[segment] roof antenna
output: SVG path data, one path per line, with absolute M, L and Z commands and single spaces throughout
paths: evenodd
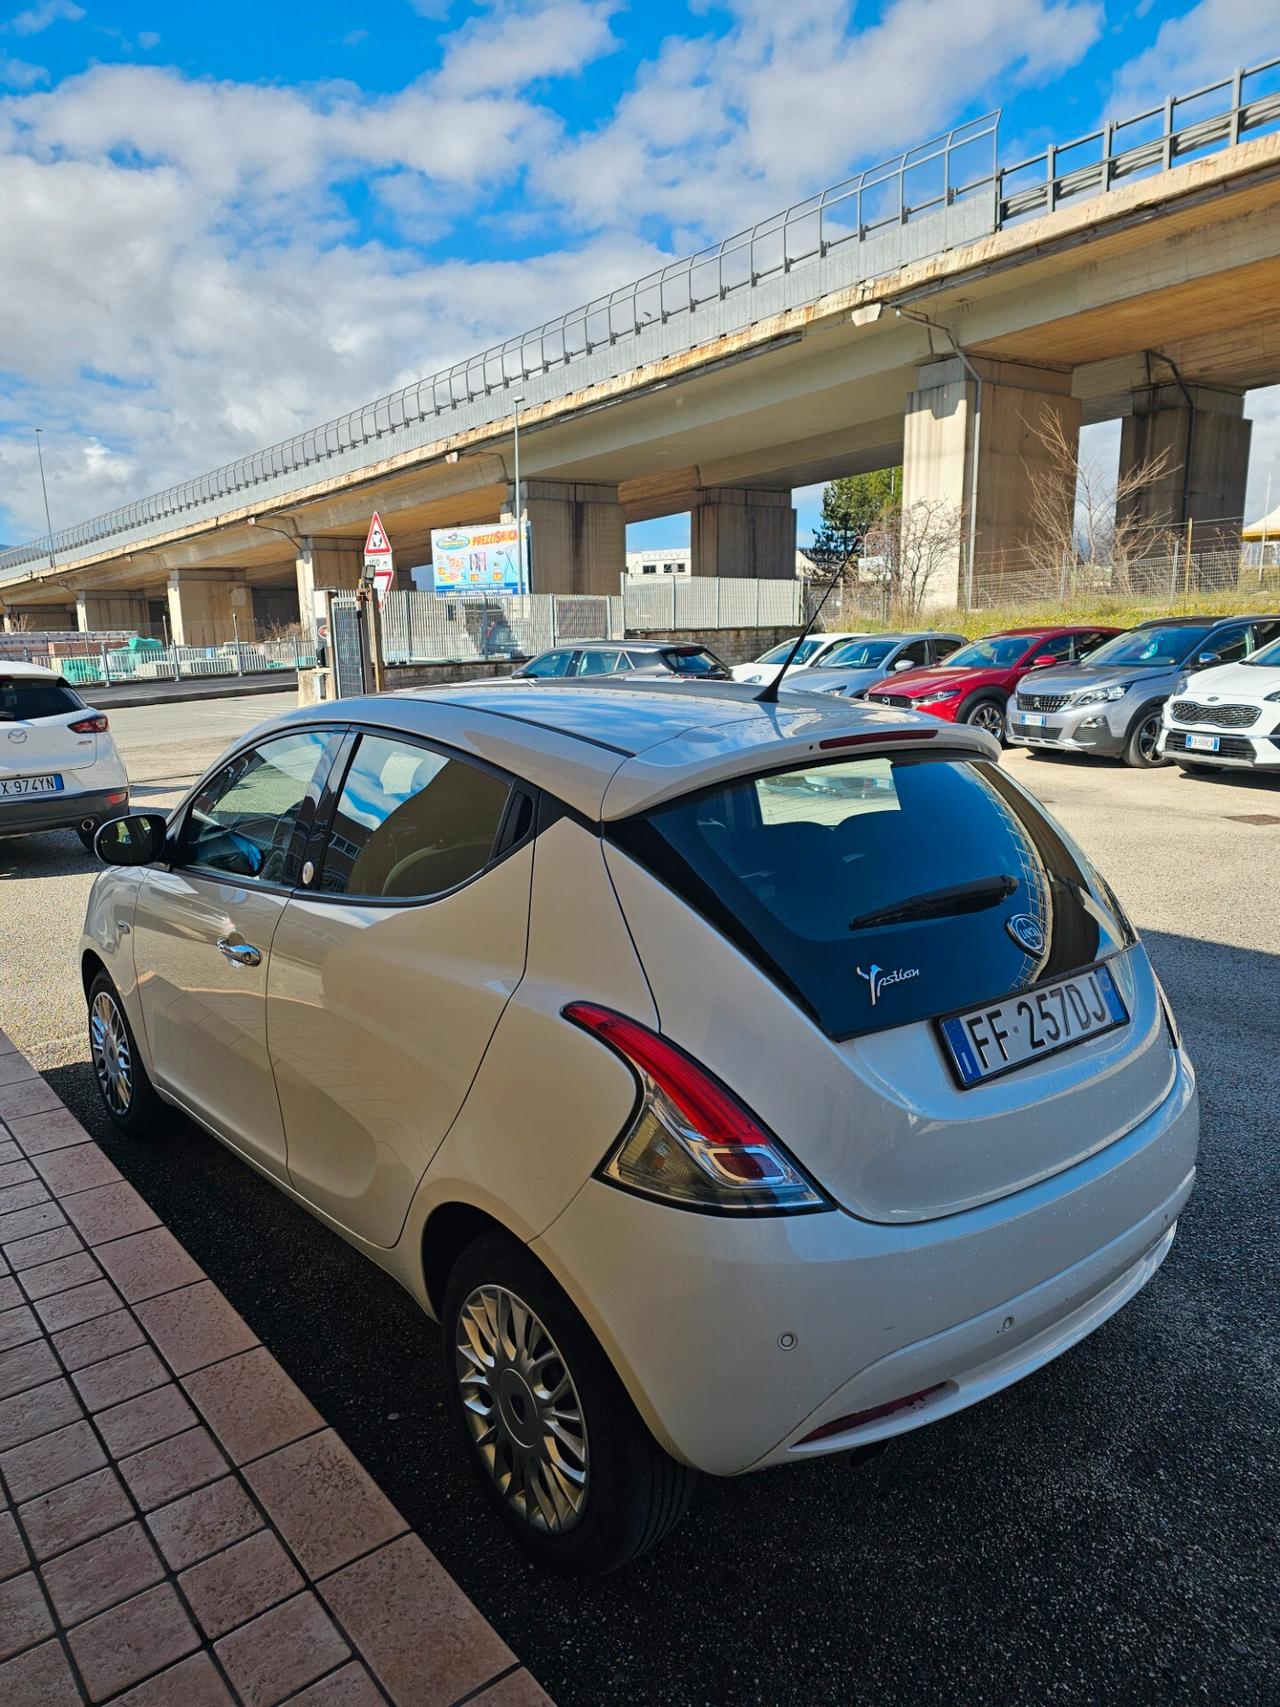
M 833 573 L 832 578 L 804 628 L 798 637 L 777 675 L 753 697 L 756 703 L 777 703 L 780 684 L 785 674 L 794 661 L 802 645 L 809 635 L 830 593 L 840 578 L 844 564 Z

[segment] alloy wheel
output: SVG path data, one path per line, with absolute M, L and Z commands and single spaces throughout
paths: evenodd
M 998 739 L 1002 737 L 1004 728 L 1004 716 L 1000 707 L 990 701 L 985 701 L 976 706 L 968 720 L 974 726 L 994 736 Z
M 586 1426 L 577 1389 L 555 1341 L 535 1312 L 513 1292 L 495 1284 L 473 1289 L 459 1311 L 454 1339 L 455 1364 L 468 1430 L 485 1467 L 502 1497 L 534 1528 L 554 1535 L 571 1529 L 581 1518 L 588 1488 L 588 1447 Z
M 112 1113 L 120 1118 L 127 1115 L 133 1103 L 133 1065 L 128 1032 L 118 1005 L 107 991 L 99 990 L 93 1001 L 90 1013 L 90 1037 L 92 1061 L 102 1095 Z

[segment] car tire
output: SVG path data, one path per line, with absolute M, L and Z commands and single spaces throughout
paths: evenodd
M 698 1474 L 670 1457 L 653 1439 L 604 1352 L 570 1299 L 522 1243 L 497 1229 L 468 1245 L 454 1265 L 446 1287 L 441 1318 L 446 1382 L 466 1450 L 478 1479 L 511 1532 L 547 1567 L 567 1575 L 600 1575 L 629 1564 L 663 1540 L 687 1512 Z M 549 1393 L 559 1395 L 555 1412 L 559 1435 L 548 1452 L 536 1420 L 539 1405 L 549 1410 Z M 517 1350 L 495 1375 L 495 1349 L 509 1344 Z M 522 1428 L 529 1450 L 520 1447 Z
M 101 968 L 90 983 L 87 1000 L 90 1058 L 99 1094 L 108 1115 L 119 1129 L 135 1136 L 145 1136 L 153 1132 L 162 1107 L 144 1067 L 123 1003 L 110 976 Z
M 1158 768 L 1170 762 L 1159 753 L 1156 746 L 1161 728 L 1161 710 L 1158 705 L 1142 711 L 1130 727 L 1122 753 L 1123 762 L 1130 768 L 1139 769 Z
M 960 706 L 956 721 L 983 729 L 994 736 L 1001 744 L 1005 746 L 1005 703 L 996 694 L 977 694 Z

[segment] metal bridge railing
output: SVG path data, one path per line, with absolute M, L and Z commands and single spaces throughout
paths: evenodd
M 487 403 L 486 421 L 510 412 L 509 396 L 537 377 L 566 373 L 565 391 L 576 383 L 569 369 L 594 353 L 788 273 L 966 202 L 987 202 L 986 230 L 1053 208 L 1071 197 L 1101 192 L 1144 171 L 1164 169 L 1192 155 L 1238 142 L 1280 122 L 1278 58 L 1135 116 L 1001 170 L 998 163 L 998 112 L 993 112 L 843 181 L 724 240 L 386 396 L 227 465 L 0 555 L 0 578 L 56 556 L 73 557 L 89 546 L 204 510 L 338 458 L 353 467 L 429 441 L 423 423 L 435 423 L 447 435 L 452 412 Z M 876 270 L 897 265 L 892 252 L 877 248 Z M 904 237 L 898 260 L 921 255 Z M 264 489 L 264 502 L 280 494 Z

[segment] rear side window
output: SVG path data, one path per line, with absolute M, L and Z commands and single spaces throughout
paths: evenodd
M 833 1038 L 846 1038 L 999 999 L 1033 984 L 1087 966 L 1127 945 L 1126 933 L 1090 868 L 1025 793 L 994 765 L 983 761 L 876 756 L 758 776 L 699 794 L 615 826 L 612 838 L 762 966 Z M 1007 926 L 1010 920 L 1029 915 L 1037 923 L 1044 947 L 1031 954 Z
M 396 738 L 364 735 L 355 751 L 337 807 L 317 889 L 328 893 L 375 898 L 393 897 L 420 898 L 442 893 L 473 877 L 490 861 L 510 791 L 506 781 L 467 763 Z
M 60 682 L 26 677 L 0 675 L 0 721 L 28 721 L 65 714 L 83 708 L 85 702 L 71 689 Z
M 715 657 L 705 650 L 691 652 L 671 650 L 662 654 L 663 659 L 669 669 L 678 674 L 701 675 L 719 673 L 724 668 Z

